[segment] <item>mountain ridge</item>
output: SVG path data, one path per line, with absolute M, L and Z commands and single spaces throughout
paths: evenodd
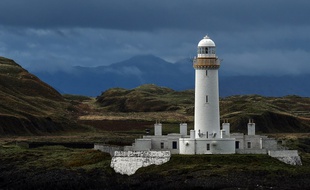
M 184 59 L 174 63 L 171 63 L 153 55 L 140 55 L 129 59 L 106 66 L 88 67 L 84 67 L 76 66 L 71 68 L 70 72 L 60 71 L 52 73 L 36 71 L 32 72 L 44 81 L 60 91 L 61 93 L 85 95 L 90 96 L 97 96 L 102 92 L 110 88 L 118 87 L 130 89 L 145 84 L 154 84 L 178 90 L 194 89 L 195 73 L 190 59 Z M 297 95 L 306 97 L 310 96 L 310 84 L 303 81 L 310 81 L 310 75 L 264 76 L 228 76 L 222 73 L 228 73 L 220 70 L 219 71 L 219 84 L 220 96 L 223 97 L 234 95 L 257 94 L 265 96 L 274 96 Z

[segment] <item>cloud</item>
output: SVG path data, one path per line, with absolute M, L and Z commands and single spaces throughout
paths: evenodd
M 289 75 L 310 74 L 310 53 L 302 50 L 284 51 L 275 50 L 271 51 L 251 52 L 246 53 L 246 52 L 239 54 L 227 54 L 223 55 L 224 59 L 221 65 L 221 68 L 225 74 L 230 75 L 249 75 L 253 76 L 258 75 Z
M 106 68 L 105 70 L 106 72 L 110 72 L 115 73 L 121 75 L 130 75 L 141 76 L 143 73 L 140 69 L 134 66 L 123 66 L 125 67 L 117 68 L 118 69 Z
M 160 0 L 155 1 L 151 0 L 116 0 L 112 1 L 90 0 L 48 0 L 44 1 L 40 0 L 5 0 L 0 2 L 0 21 L 3 25 L 18 26 L 41 28 L 76 27 L 98 28 L 137 31 L 145 31 L 167 29 L 171 29 L 194 30 L 198 29 L 217 30 L 234 30 L 243 31 L 251 27 L 271 25 L 281 25 L 285 24 L 304 25 L 308 24 L 307 19 L 310 2 L 305 0 L 293 2 L 289 0 L 257 1 L 240 0 L 230 1 L 196 0 L 187 1 L 171 0 L 168 1 Z
M 309 17 L 310 1 L 306 0 L 293 1 L 289 0 L 252 0 L 219 1 L 209 0 L 193 0 L 189 1 L 171 0 L 167 1 L 161 0 L 116 0 L 112 1 L 92 0 L 45 0 L 2 0 L 0 4 L 0 55 L 14 59 L 29 70 L 46 70 L 50 71 L 65 70 L 73 65 L 86 66 L 92 66 L 107 65 L 124 60 L 139 54 L 153 54 L 171 62 L 195 56 L 198 42 L 207 33 L 216 43 L 218 56 L 224 60 L 223 68 L 227 73 L 242 74 L 251 74 L 251 70 L 255 69 L 255 74 L 285 74 L 310 73 L 308 64 L 310 48 L 310 30 Z M 289 61 L 296 64 L 294 68 L 289 68 Z
M 190 33 L 179 31 L 160 31 L 155 33 L 151 33 L 140 31 L 132 32 L 113 30 L 83 28 L 61 29 L 19 29 L 12 27 L 9 29 L 0 26 L 0 30 L 4 34 L 0 35 L 0 40 L 3 50 L 0 54 L 15 59 L 28 68 L 33 67 L 37 67 L 34 62 L 42 61 L 42 65 L 49 64 L 53 65 L 56 60 L 60 60 L 60 62 L 64 62 L 68 65 L 93 66 L 107 65 L 127 59 L 135 55 L 144 54 L 153 54 L 164 58 L 169 58 L 173 61 L 192 55 L 196 52 L 196 42 L 199 38 L 192 40 L 187 37 Z

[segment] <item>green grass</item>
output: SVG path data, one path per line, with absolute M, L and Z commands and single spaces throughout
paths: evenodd
M 107 163 L 111 161 L 110 155 L 96 150 L 78 149 L 74 149 L 68 148 L 61 146 L 47 146 L 31 149 L 27 149 L 12 145 L 8 146 L 2 145 L 0 148 L 0 160 L 3 165 L 11 165 L 20 170 L 30 170 L 35 168 L 39 170 L 65 169 L 75 169 L 79 168 L 86 169 L 90 169 L 98 167 L 109 170 L 109 164 Z
M 87 96 L 79 95 L 65 94 L 63 94 L 63 97 L 68 100 L 73 101 L 80 101 L 80 102 L 82 101 L 91 100 L 91 98 Z
M 291 180 L 298 179 L 308 184 L 307 178 L 310 174 L 310 153 L 305 152 L 301 153 L 303 164 L 302 166 L 294 166 L 288 165 L 266 155 L 242 155 L 238 154 L 226 155 L 172 155 L 170 161 L 160 166 L 153 165 L 140 169 L 132 176 L 116 174 L 110 166 L 111 160 L 110 155 L 99 151 L 88 149 L 73 149 L 60 146 L 47 146 L 31 149 L 21 148 L 12 143 L 2 142 L 0 144 L 0 158 L 1 168 L 7 175 L 11 175 L 15 177 L 17 184 L 25 178 L 18 178 L 19 174 L 23 173 L 30 177 L 26 179 L 32 181 L 32 176 L 47 176 L 48 178 L 43 180 L 44 184 L 54 179 L 54 173 L 68 180 L 68 177 L 70 180 L 83 176 L 82 184 L 94 183 L 91 179 L 102 180 L 102 184 L 106 184 L 112 180 L 112 184 L 122 184 L 122 187 L 130 187 L 134 188 L 135 184 L 140 185 L 146 181 L 153 181 L 153 186 L 164 179 L 164 183 L 171 186 L 173 181 L 180 183 L 186 188 L 190 186 L 186 182 L 188 179 L 193 188 L 198 188 L 203 181 L 209 180 L 222 185 L 221 181 L 227 179 L 232 181 L 226 181 L 224 187 L 248 187 L 252 189 L 257 184 L 274 187 L 283 180 Z M 245 184 L 239 184 L 243 180 L 248 180 Z M 257 180 L 253 183 L 248 183 L 254 180 Z M 35 184 L 41 181 L 34 181 Z M 75 176 L 71 179 L 69 176 Z M 70 183 L 69 180 L 64 183 Z
M 217 175 L 225 176 L 228 172 L 232 171 L 237 172 L 249 172 L 264 171 L 271 174 L 280 171 L 289 173 L 293 175 L 296 174 L 303 174 L 305 173 L 310 174 L 309 154 L 304 155 L 305 164 L 302 166 L 293 166 L 285 164 L 277 160 L 266 155 L 244 155 L 235 154 L 231 155 L 172 155 L 171 160 L 163 165 L 157 166 L 154 165 L 146 168 L 142 168 L 138 170 L 138 173 L 154 173 L 158 174 L 169 175 L 177 173 L 181 174 L 192 173 L 199 173 L 206 176 Z
M 203 175 L 225 175 L 226 172 L 231 171 L 238 171 L 242 172 L 247 171 L 266 171 L 269 173 L 275 173 L 278 171 L 287 172 L 293 175 L 300 173 L 310 173 L 310 153 L 302 153 L 303 166 L 294 166 L 288 165 L 266 155 L 241 155 L 237 154 L 227 155 L 172 155 L 172 156 L 169 162 L 160 166 L 152 166 L 139 169 L 138 173 L 155 173 L 165 175 L 169 175 L 176 172 L 181 174 L 188 173 L 202 172 Z M 99 151 L 87 149 L 76 149 L 66 148 L 62 146 L 48 146 L 32 149 L 26 149 L 13 145 L 1 145 L 0 150 L 0 160 L 3 165 L 11 165 L 21 170 L 28 170 L 36 168 L 40 170 L 61 169 L 84 169 L 88 171 L 94 169 L 98 169 L 105 170 L 110 173 L 111 172 L 110 163 L 111 159 L 110 155 Z

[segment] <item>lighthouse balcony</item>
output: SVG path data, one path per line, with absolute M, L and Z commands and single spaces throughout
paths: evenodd
M 216 69 L 219 68 L 220 64 L 220 62 L 218 58 L 198 58 L 194 59 L 193 63 L 193 67 L 196 69 L 203 69 L 207 68 L 212 69 L 212 68 Z

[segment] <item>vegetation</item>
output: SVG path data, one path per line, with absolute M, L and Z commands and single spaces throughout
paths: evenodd
M 68 130 L 76 129 L 74 122 L 72 122 L 74 116 L 72 113 L 78 112 L 78 109 L 64 99 L 58 92 L 35 76 L 29 73 L 12 60 L 0 57 L 0 89 L 1 87 L 0 96 L 0 135 L 23 135 L 46 134 Z
M 119 112 L 146 112 L 169 111 L 184 111 L 183 108 L 189 104 L 193 105 L 194 101 L 193 96 L 193 91 L 188 91 L 176 92 L 171 89 L 150 84 L 146 84 L 148 85 L 143 85 L 131 90 L 122 89 L 120 88 L 110 89 L 102 93 L 102 95 L 97 98 L 97 102 L 108 111 Z
M 154 189 L 154 187 L 159 189 L 174 188 L 180 189 L 195 188 L 214 188 L 218 189 L 222 188 L 277 189 L 305 189 L 309 188 L 310 166 L 310 153 L 302 152 L 303 166 L 295 166 L 287 165 L 277 160 L 266 155 L 197 155 L 193 156 L 185 155 L 173 155 L 170 161 L 160 166 L 153 165 L 146 168 L 140 168 L 134 176 L 123 176 L 115 173 L 110 167 L 111 155 L 94 150 L 66 148 L 62 146 L 47 146 L 31 149 L 22 148 L 11 143 L 1 141 L 0 152 L 1 171 L 0 174 L 0 188 L 21 189 L 66 189 L 70 188 L 81 189 L 143 189 L 147 188 Z
M 61 95 L 67 100 L 72 101 L 84 101 L 91 100 L 91 98 L 87 96 L 77 95 L 65 94 Z
M 246 132 L 247 123 L 249 119 L 254 119 L 258 132 L 262 133 L 283 132 L 310 132 L 310 98 L 306 97 L 291 96 L 279 97 L 265 97 L 257 95 L 245 95 L 243 96 L 233 96 L 225 98 L 221 98 L 220 102 L 221 120 L 227 119 L 230 123 L 233 131 Z M 99 115 L 103 115 L 117 116 L 118 120 L 124 117 L 130 119 L 128 116 L 131 115 L 131 119 L 147 119 L 160 120 L 166 122 L 173 122 L 177 123 L 182 121 L 193 122 L 194 106 L 194 91 L 192 90 L 178 92 L 164 87 L 159 87 L 155 85 L 142 85 L 142 86 L 129 90 L 118 88 L 109 89 L 101 94 L 97 99 L 97 105 L 100 105 L 99 111 Z M 108 119 L 108 117 L 102 117 L 102 119 Z
M 287 165 L 265 155 L 197 155 L 193 156 L 179 155 L 173 155 L 170 162 L 160 166 L 152 166 L 140 169 L 135 175 L 129 177 L 116 174 L 110 167 L 111 156 L 96 150 L 64 147 L 63 143 L 103 143 L 119 145 L 129 145 L 137 138 L 149 132 L 153 135 L 153 125 L 156 120 L 163 123 L 163 134 L 179 132 L 179 122 L 188 122 L 189 129 L 193 129 L 194 97 L 194 91 L 190 90 L 178 92 L 167 88 L 154 85 L 145 85 L 129 90 L 119 88 L 109 89 L 96 98 L 74 95 L 61 95 L 54 89 L 26 71 L 12 60 L 0 57 L 0 179 L 0 189 L 152 189 L 156 188 L 177 189 L 199 188 L 214 189 L 223 188 L 232 189 L 236 188 L 261 189 L 269 188 L 278 189 L 309 189 L 310 180 L 310 138 L 309 133 L 300 133 L 310 131 L 310 98 L 294 96 L 278 97 L 263 97 L 258 95 L 238 96 L 227 97 L 220 100 L 220 107 L 222 119 L 228 119 L 231 123 L 232 131 L 245 132 L 248 119 L 254 119 L 259 132 L 266 133 L 282 142 L 287 147 L 298 150 L 302 158 L 303 166 L 293 166 Z M 34 142 L 47 143 L 45 147 L 27 148 L 29 143 Z M 55 145 L 49 146 L 52 141 Z

